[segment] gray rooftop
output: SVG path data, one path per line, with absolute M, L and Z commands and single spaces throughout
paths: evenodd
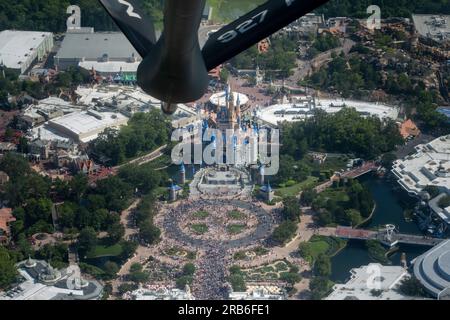
M 440 293 L 446 291 L 450 286 L 450 240 L 447 240 L 417 258 L 414 263 L 414 273 L 417 278 L 427 290 L 436 297 L 438 297 Z
M 140 61 L 140 56 L 123 34 L 118 32 L 97 32 L 93 33 L 67 33 L 62 43 L 61 48 L 58 52 L 56 58 L 59 59 L 74 59 L 97 60 L 102 58 L 106 53 L 111 60 L 125 60 L 130 58 L 134 55 Z

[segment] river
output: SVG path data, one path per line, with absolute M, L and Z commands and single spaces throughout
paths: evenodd
M 374 176 L 367 176 L 359 180 L 369 188 L 377 205 L 376 210 L 372 219 L 365 227 L 370 228 L 376 227 L 380 225 L 393 224 L 397 226 L 402 233 L 421 234 L 421 233 L 415 222 L 406 222 L 403 214 L 404 208 L 401 201 L 407 196 L 393 191 L 392 184 L 384 179 L 380 179 Z M 331 279 L 336 282 L 343 283 L 349 278 L 351 269 L 359 267 L 375 261 L 370 258 L 366 249 L 363 241 L 350 241 L 345 249 L 340 252 L 339 254 L 332 258 L 332 272 Z M 429 247 L 406 245 L 401 245 L 400 250 L 393 254 L 390 258 L 392 265 L 400 265 L 400 261 L 402 253 L 406 254 L 407 261 L 409 262 L 429 249 Z M 416 200 L 409 199 L 411 202 Z

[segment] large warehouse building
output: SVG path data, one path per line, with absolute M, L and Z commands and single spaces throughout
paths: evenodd
M 142 58 L 140 56 L 123 34 L 118 32 L 95 32 L 67 32 L 60 49 L 55 57 L 55 65 L 61 70 L 65 70 L 71 66 L 79 66 L 88 70 L 94 69 L 103 75 L 114 75 L 120 72 L 135 74 Z
M 102 113 L 91 110 L 84 112 L 75 112 L 62 117 L 51 120 L 47 123 L 49 128 L 64 136 L 66 136 L 75 141 L 87 143 L 97 138 L 99 134 L 108 128 L 118 128 L 127 124 L 129 119 L 123 115 L 118 113 L 102 112 Z
M 35 62 L 40 61 L 52 50 L 54 44 L 53 39 L 53 34 L 46 32 L 22 31 L 5 30 L 5 31 L 0 32 L 0 64 L 10 69 L 18 71 L 21 74 L 23 74 L 32 67 Z

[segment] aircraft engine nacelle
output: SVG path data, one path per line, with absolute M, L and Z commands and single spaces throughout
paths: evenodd
M 198 39 L 198 30 L 201 20 L 201 16 L 206 0 L 166 0 L 164 27 L 164 32 L 154 47 L 141 63 L 138 69 L 138 83 L 143 90 L 150 95 L 162 101 L 166 102 L 165 106 L 172 106 L 166 113 L 174 113 L 173 105 L 177 103 L 183 103 L 200 99 L 206 91 L 208 86 L 208 73 L 200 47 Z

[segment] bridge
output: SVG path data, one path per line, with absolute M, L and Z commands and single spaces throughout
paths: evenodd
M 392 225 L 386 225 L 385 227 L 377 231 L 359 229 L 355 229 L 348 227 L 339 226 L 336 228 L 330 228 L 324 229 L 320 233 L 324 235 L 333 236 L 344 239 L 353 240 L 376 240 L 387 246 L 392 247 L 398 244 L 407 244 L 429 246 L 434 246 L 442 242 L 444 240 L 442 239 L 418 235 L 403 234 L 396 232 L 396 227 Z
M 336 176 L 342 179 L 345 178 L 351 179 L 355 179 L 360 177 L 366 174 L 371 172 L 376 171 L 381 167 L 374 162 L 367 162 L 362 166 L 346 172 L 336 174 Z M 314 188 L 314 189 L 317 193 L 321 193 L 332 186 L 333 184 L 333 178 L 328 181 Z
M 360 167 L 354 169 L 350 171 L 345 172 L 341 174 L 341 178 L 348 178 L 355 179 L 364 175 L 370 172 L 378 170 L 380 166 L 378 165 L 374 162 L 366 162 L 365 164 Z

